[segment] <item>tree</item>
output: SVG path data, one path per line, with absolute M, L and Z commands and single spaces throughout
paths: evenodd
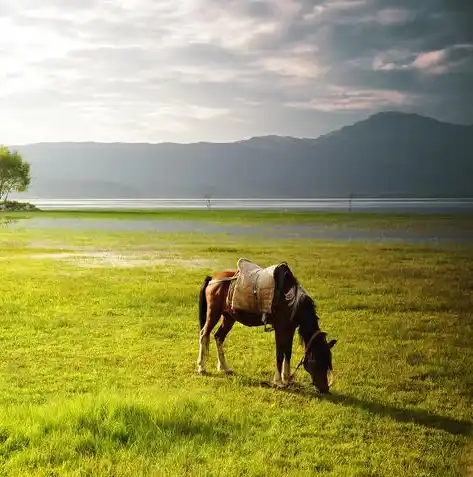
M 0 201 L 6 201 L 10 192 L 23 192 L 27 190 L 31 182 L 30 171 L 30 164 L 23 159 L 17 151 L 11 151 L 6 147 L 0 145 Z

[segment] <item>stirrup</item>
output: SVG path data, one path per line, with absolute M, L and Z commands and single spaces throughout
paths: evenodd
M 267 318 L 266 313 L 263 313 L 262 316 L 262 321 L 264 325 L 264 330 L 265 332 L 269 332 L 274 331 L 274 327 L 272 325 L 267 323 Z

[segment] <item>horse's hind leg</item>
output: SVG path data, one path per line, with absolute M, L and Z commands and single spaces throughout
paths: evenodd
M 224 350 L 224 342 L 226 337 L 234 325 L 235 321 L 230 315 L 224 313 L 222 322 L 219 328 L 215 334 L 216 345 L 217 349 L 218 361 L 218 370 L 222 371 L 226 374 L 233 374 L 233 371 L 229 367 L 226 361 Z
M 198 373 L 202 374 L 206 374 L 205 363 L 209 353 L 209 347 L 210 335 L 212 330 L 218 322 L 221 314 L 220 309 L 215 309 L 219 307 L 209 306 L 207 310 L 207 315 L 205 324 L 202 329 L 200 333 L 199 346 L 199 353 L 197 363 Z

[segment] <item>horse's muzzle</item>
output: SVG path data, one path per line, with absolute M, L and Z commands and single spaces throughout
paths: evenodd
M 313 383 L 315 390 L 316 388 L 317 393 L 321 395 L 325 395 L 330 394 L 330 389 L 333 384 L 335 380 L 334 377 L 333 372 L 330 372 L 329 375 L 327 382 L 327 385 L 322 388 L 316 385 L 315 380 Z

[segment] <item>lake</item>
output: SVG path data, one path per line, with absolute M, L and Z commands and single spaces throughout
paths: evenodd
M 87 231 L 95 230 L 133 232 L 188 232 L 210 234 L 227 234 L 243 236 L 253 236 L 288 239 L 315 239 L 370 242 L 401 243 L 445 243 L 469 245 L 473 243 L 473 229 L 460 230 L 437 227 L 431 229 L 417 230 L 410 228 L 371 227 L 367 229 L 355 226 L 333 225 L 320 223 L 302 224 L 226 224 L 203 221 L 182 220 L 144 219 L 110 219 L 102 220 L 83 218 L 65 218 L 36 217 L 27 219 L 10 219 L 3 225 L 12 231 L 19 228 L 34 229 L 76 230 L 80 229 Z
M 454 199 L 446 198 L 442 199 L 420 198 L 413 199 L 401 198 L 391 198 L 387 199 L 379 198 L 330 198 L 322 199 L 300 198 L 289 199 L 273 198 L 211 198 L 209 202 L 202 198 L 155 198 L 123 199 L 51 199 L 31 198 L 27 200 L 44 210 L 88 210 L 107 209 L 148 210 L 171 209 L 205 209 L 209 207 L 220 210 L 227 209 L 281 210 L 334 211 L 387 212 L 395 212 L 399 213 L 412 212 L 437 213 L 473 213 L 473 199 Z

